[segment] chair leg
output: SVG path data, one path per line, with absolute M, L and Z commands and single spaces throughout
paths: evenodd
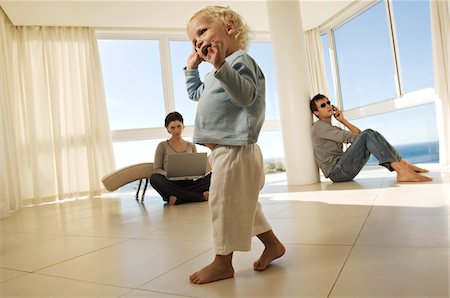
M 143 189 L 142 197 L 141 198 L 141 202 L 144 202 L 144 198 L 147 187 L 149 182 L 149 178 L 146 178 L 145 181 L 145 185 Z
M 136 200 L 140 199 L 139 198 L 139 194 L 141 186 L 142 180 L 144 179 L 140 179 L 137 191 L 136 192 Z

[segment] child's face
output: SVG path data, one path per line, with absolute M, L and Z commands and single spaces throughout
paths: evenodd
M 211 18 L 204 14 L 202 14 L 192 19 L 188 26 L 188 34 L 189 38 L 192 42 L 195 49 L 197 53 L 201 53 L 205 56 L 207 56 L 210 48 L 213 43 L 218 42 L 222 43 L 226 50 L 227 55 L 230 54 L 230 49 L 234 46 L 232 42 L 235 42 L 234 35 L 235 30 L 231 25 L 228 29 L 221 21 L 215 21 Z

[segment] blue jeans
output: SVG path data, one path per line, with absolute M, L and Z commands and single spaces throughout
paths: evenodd
M 393 171 L 393 170 L 389 163 L 396 161 L 400 161 L 402 158 L 395 148 L 390 145 L 386 139 L 379 133 L 370 129 L 368 129 L 361 132 L 361 133 L 352 144 L 341 156 L 338 161 L 334 166 L 329 176 L 330 179 L 334 182 L 340 182 L 351 181 L 357 175 L 367 162 L 371 153 L 378 159 L 379 164 L 387 168 L 388 170 Z

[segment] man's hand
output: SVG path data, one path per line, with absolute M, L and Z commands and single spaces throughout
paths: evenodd
M 339 122 L 343 122 L 341 121 L 345 120 L 343 112 L 337 107 L 335 106 L 332 107 L 335 109 L 335 112 L 334 116 Z
M 359 135 L 361 131 L 360 130 L 359 128 L 347 121 L 344 117 L 344 113 L 337 107 L 333 106 L 333 107 L 335 110 L 335 112 L 334 117 L 346 127 L 348 128 L 351 133 L 355 135 Z

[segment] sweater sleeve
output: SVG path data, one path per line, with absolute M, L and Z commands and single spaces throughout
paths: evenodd
M 248 56 L 244 55 L 232 62 L 232 66 L 226 61 L 219 70 L 215 72 L 214 76 L 221 82 L 221 84 L 231 97 L 231 101 L 236 105 L 242 107 L 247 107 L 253 104 L 253 103 L 257 97 L 258 91 L 257 89 L 258 81 L 256 70 L 251 67 L 255 64 L 250 61 L 245 61 L 250 59 Z
M 167 172 L 164 170 L 163 165 L 165 153 L 165 149 L 164 142 L 160 142 L 162 143 L 159 143 L 156 149 L 155 154 L 153 166 L 153 173 L 156 174 L 161 174 L 165 176 L 167 175 Z
M 185 72 L 186 86 L 189 98 L 190 99 L 194 101 L 199 101 L 199 100 L 204 88 L 204 83 L 201 81 L 198 69 L 193 69 L 191 70 L 185 70 Z

